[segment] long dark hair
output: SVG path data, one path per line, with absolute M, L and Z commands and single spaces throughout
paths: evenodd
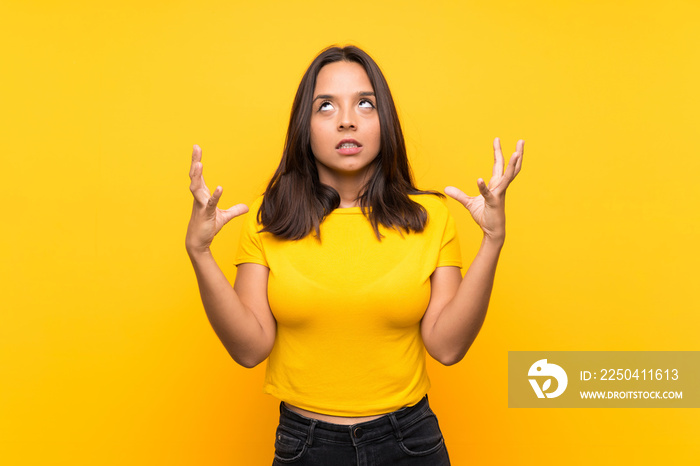
M 385 78 L 375 61 L 364 51 L 354 46 L 325 48 L 313 61 L 302 78 L 293 103 L 283 156 L 265 191 L 263 201 L 257 214 L 257 219 L 263 226 L 262 232 L 269 232 L 280 238 L 298 240 L 315 230 L 317 236 L 320 240 L 320 224 L 324 218 L 340 205 L 340 196 L 335 189 L 320 182 L 314 155 L 311 149 L 310 135 L 313 95 L 318 74 L 325 65 L 340 61 L 354 62 L 360 64 L 368 75 L 376 97 L 380 129 L 380 152 L 373 162 L 375 166 L 374 173 L 362 190 L 358 199 L 362 211 L 369 220 L 380 241 L 379 225 L 407 232 L 422 232 L 428 219 L 426 208 L 409 198 L 408 194 L 432 194 L 445 197 L 436 191 L 421 191 L 415 187 L 407 156 L 404 138 L 393 99 Z

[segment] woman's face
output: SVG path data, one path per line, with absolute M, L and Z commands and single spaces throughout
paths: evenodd
M 320 181 L 331 186 L 336 186 L 348 177 L 352 177 L 361 182 L 366 179 L 372 169 L 372 162 L 380 152 L 380 125 L 376 105 L 376 98 L 370 81 L 364 69 L 359 63 L 340 61 L 323 66 L 318 74 L 315 87 L 311 122 L 311 147 L 316 160 Z

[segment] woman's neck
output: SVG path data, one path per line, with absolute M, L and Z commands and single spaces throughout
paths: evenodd
M 339 193 L 340 197 L 340 201 L 339 208 L 347 208 L 354 207 L 359 205 L 358 196 L 359 198 L 360 188 L 357 186 L 352 184 L 336 183 L 331 184 L 327 183 L 332 187 Z
M 366 171 L 361 175 L 332 175 L 319 173 L 319 178 L 320 182 L 333 188 L 340 194 L 340 201 L 339 208 L 347 208 L 359 206 L 359 202 L 358 197 L 365 186 L 367 181 L 371 177 L 372 172 Z

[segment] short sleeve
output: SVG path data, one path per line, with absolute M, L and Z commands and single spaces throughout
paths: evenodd
M 460 246 L 454 219 L 445 205 L 444 208 L 444 212 L 445 216 L 444 227 L 441 243 L 440 251 L 438 259 L 437 267 L 446 266 L 453 266 L 462 267 L 462 259 Z
M 255 263 L 269 267 L 265 255 L 261 234 L 258 231 L 263 227 L 257 221 L 257 216 L 259 208 L 262 202 L 262 197 L 258 197 L 251 205 L 248 213 L 246 213 L 241 231 L 238 250 L 234 260 L 234 265 L 238 266 L 243 263 Z

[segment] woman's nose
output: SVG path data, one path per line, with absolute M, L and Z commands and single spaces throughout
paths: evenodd
M 356 129 L 355 117 L 349 109 L 345 111 L 340 113 L 339 116 L 338 126 L 338 130 Z

